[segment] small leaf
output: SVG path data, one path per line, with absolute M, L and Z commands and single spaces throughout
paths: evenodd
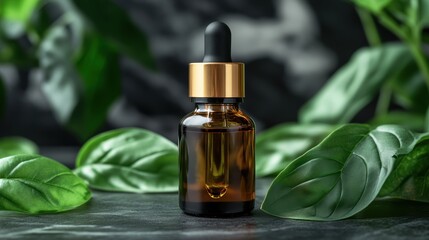
M 277 174 L 282 170 L 293 160 L 318 143 L 322 139 L 327 136 L 329 132 L 333 130 L 333 126 L 321 124 L 299 124 L 287 123 L 276 126 L 258 134 L 256 138 L 256 176 L 261 177 Z
M 155 62 L 152 56 L 147 38 L 141 31 L 132 21 L 126 12 L 112 0 L 72 0 L 76 6 L 88 20 L 95 30 L 115 47 L 119 51 L 133 58 L 142 64 L 150 68 L 155 68 Z
M 359 111 L 370 102 L 382 84 L 397 75 L 407 63 L 412 60 L 411 56 L 408 50 L 404 45 L 398 44 L 388 44 L 381 47 L 371 48 L 365 48 L 358 51 L 346 65 L 339 69 L 317 95 L 316 95 L 301 109 L 299 118 L 302 123 L 325 123 L 329 124 L 346 123 L 350 121 L 355 115 Z
M 121 89 L 119 67 L 118 56 L 104 42 L 98 35 L 87 35 L 84 40 L 82 48 L 84 52 L 76 62 L 76 70 L 78 71 L 82 84 L 79 102 L 73 112 L 68 124 L 69 128 L 74 132 L 79 134 L 84 141 L 91 136 L 104 124 L 109 110 L 112 105 L 121 93 Z
M 373 12 L 378 13 L 380 12 L 392 2 L 394 0 L 352 0 L 355 4 L 361 7 L 369 10 Z
M 383 186 L 379 194 L 379 197 L 385 197 L 385 196 L 410 200 L 429 202 L 429 133 L 421 136 L 412 145 L 396 155 L 396 162 L 395 167 Z
M 61 212 L 73 209 L 85 203 L 91 198 L 91 194 L 83 181 L 71 172 L 68 168 L 53 160 L 37 155 L 26 154 L 12 156 L 0 159 L 0 210 L 7 210 L 23 212 L 35 214 L 38 213 L 57 212 Z
M 425 83 L 424 77 L 420 71 L 418 67 L 414 61 L 412 61 L 398 74 L 392 82 L 392 88 L 395 102 L 405 108 L 413 112 L 420 113 L 424 114 L 429 104 L 429 93 Z
M 411 144 L 415 139 L 412 133 L 398 126 L 380 126 L 373 130 L 366 125 L 350 124 L 341 127 L 334 131 L 318 145 L 288 165 L 275 179 L 270 187 L 262 205 L 261 209 L 271 215 L 287 218 L 311 220 L 337 220 L 352 216 L 366 207 L 374 200 L 394 166 L 394 155 L 399 149 Z
M 38 5 L 40 1 L 38 0 L 0 0 L 0 26 L 1 32 L 5 33 L 5 35 L 11 38 L 15 38 L 19 36 L 24 33 L 27 24 L 34 10 Z
M 420 6 L 419 11 L 421 26 L 423 28 L 429 27 L 429 0 L 419 0 L 420 2 Z
M 0 138 L 0 158 L 2 158 L 8 156 L 20 154 L 34 154 L 38 153 L 38 148 L 36 144 L 29 140 L 21 137 L 7 137 L 3 138 Z
M 44 81 L 42 89 L 51 106 L 57 120 L 82 140 L 86 140 L 96 132 L 104 123 L 110 107 L 120 94 L 120 81 L 118 59 L 116 53 L 96 34 L 85 32 L 83 24 L 76 14 L 71 11 L 62 16 L 61 20 L 54 24 L 42 41 L 39 51 L 39 58 Z
M 400 111 L 393 111 L 377 117 L 369 123 L 373 126 L 377 126 L 389 124 L 401 125 L 401 126 L 414 131 L 420 131 L 424 130 L 424 123 L 425 119 L 424 115 L 410 112 Z
M 149 131 L 135 128 L 122 129 L 112 130 L 96 136 L 88 141 L 83 147 L 79 153 L 77 160 L 77 168 L 75 172 L 89 183 L 91 187 L 102 190 L 111 191 L 134 192 L 168 192 L 177 191 L 178 187 L 178 150 L 175 144 L 161 136 Z

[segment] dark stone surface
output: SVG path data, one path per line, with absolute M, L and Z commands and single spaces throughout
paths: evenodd
M 412 239 L 426 239 L 429 234 L 429 204 L 392 200 L 375 202 L 369 208 L 352 219 L 332 222 L 316 222 L 282 219 L 269 216 L 258 209 L 253 212 L 251 216 L 225 219 L 213 218 L 200 218 L 184 215 L 179 208 L 177 201 L 177 194 L 139 194 L 111 193 L 94 191 L 94 196 L 90 203 L 78 209 L 66 213 L 34 216 L 12 213 L 0 212 L 0 238 L 5 239 L 93 239 L 97 238 L 110 239 L 237 239 L 294 239 L 299 238 L 306 239 L 310 238 L 325 239 Z M 263 179 L 257 181 L 257 208 L 271 180 Z
M 77 209 L 65 213 L 34 216 L 9 212 L 0 212 L 0 239 L 152 239 L 250 239 L 306 239 L 310 238 L 327 239 L 427 239 L 429 235 L 429 204 L 396 200 L 390 200 L 376 201 L 362 212 L 350 219 L 332 222 L 314 222 L 283 219 L 270 216 L 262 212 L 259 207 L 272 179 L 257 179 L 257 205 L 251 216 L 235 218 L 199 218 L 186 215 L 182 213 L 178 206 L 178 197 L 176 193 L 162 194 L 138 194 L 116 193 L 93 191 L 93 199 L 87 204 Z M 73 169 L 75 157 L 78 149 L 71 147 L 59 148 L 55 147 L 47 148 L 41 148 L 41 154 L 60 161 Z

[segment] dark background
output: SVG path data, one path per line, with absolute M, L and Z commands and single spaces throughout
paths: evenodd
M 159 133 L 175 141 L 177 124 L 186 113 L 192 111 L 193 107 L 187 96 L 187 81 L 188 63 L 201 61 L 203 53 L 203 34 L 205 26 L 215 20 L 223 21 L 230 26 L 233 36 L 233 60 L 246 63 L 246 100 L 242 107 L 255 119 L 259 131 L 279 123 L 296 121 L 299 109 L 323 84 L 338 67 L 346 63 L 355 50 L 368 44 L 360 22 L 353 5 L 344 0 L 279 0 L 275 1 L 239 0 L 200 0 L 196 1 L 123 0 L 115 2 L 124 8 L 141 30 L 147 34 L 152 52 L 156 60 L 157 70 L 149 70 L 126 57 L 121 58 L 122 95 L 112 106 L 105 124 L 98 132 L 114 128 L 135 126 L 145 128 Z M 72 146 L 82 144 L 79 140 L 56 121 L 46 100 L 40 89 L 41 82 L 33 71 L 18 69 L 12 65 L 4 64 L 0 66 L 0 74 L 5 82 L 7 90 L 7 109 L 0 122 L 0 136 L 18 135 L 26 137 L 43 146 Z M 357 116 L 356 121 L 366 120 L 373 109 L 373 103 L 364 112 Z M 392 37 L 382 31 L 383 39 Z

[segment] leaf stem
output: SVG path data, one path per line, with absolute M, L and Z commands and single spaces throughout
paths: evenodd
M 411 40 L 408 44 L 415 59 L 417 64 L 421 71 L 424 77 L 426 84 L 429 90 L 429 67 L 426 56 L 423 51 L 420 41 L 421 40 L 415 41 L 417 40 Z
M 384 115 L 388 112 L 390 104 L 390 100 L 392 95 L 392 90 L 389 84 L 387 83 L 385 83 L 382 87 L 381 89 L 379 98 L 377 104 L 375 113 L 377 117 L 378 116 Z
M 405 39 L 406 38 L 406 34 L 405 33 L 401 26 L 400 26 L 387 14 L 383 12 L 382 11 L 379 15 L 380 22 L 387 28 L 397 36 L 401 39 Z
M 367 40 L 370 46 L 380 46 L 382 42 L 376 26 L 372 16 L 368 11 L 358 7 L 356 10 L 361 21 Z
M 407 31 L 401 26 L 396 23 L 390 16 L 383 12 L 379 14 L 380 21 L 382 24 L 396 35 L 403 41 L 408 45 L 415 60 L 420 70 L 424 77 L 426 84 L 429 90 L 429 65 L 425 54 L 422 48 L 421 29 L 410 29 Z
M 381 39 L 376 26 L 373 18 L 371 14 L 366 10 L 358 7 L 356 10 L 358 14 L 360 19 L 367 39 L 370 46 L 375 47 L 380 46 L 382 43 Z M 375 114 L 376 116 L 380 116 L 385 114 L 388 112 L 391 98 L 392 94 L 392 89 L 388 83 L 384 83 L 380 91 L 380 95 L 378 99 Z
M 425 131 L 429 132 L 429 106 L 426 113 L 425 124 Z

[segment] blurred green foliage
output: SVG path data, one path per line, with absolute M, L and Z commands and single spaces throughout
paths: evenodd
M 126 12 L 112 0 L 0 0 L 0 63 L 14 64 L 18 69 L 39 70 L 42 74 L 43 81 L 42 90 L 48 101 L 57 120 L 83 142 L 97 132 L 104 123 L 109 109 L 121 93 L 119 65 L 119 57 L 123 55 L 131 58 L 148 68 L 154 69 L 155 63 L 150 51 L 147 38 L 132 21 Z M 24 45 L 19 40 L 23 38 L 28 39 L 29 43 Z M 55 8 L 55 14 L 51 13 Z
M 290 139 L 293 131 L 304 128 L 310 130 L 319 124 L 327 124 L 333 127 L 350 122 L 371 102 L 378 96 L 377 107 L 373 119 L 368 122 L 374 127 L 385 124 L 396 124 L 418 132 L 429 131 L 429 66 L 427 53 L 423 50 L 429 38 L 423 29 L 429 28 L 429 0 L 351 0 L 356 6 L 370 46 L 357 50 L 348 63 L 343 66 L 332 76 L 321 90 L 301 108 L 298 123 L 282 124 L 259 134 L 265 141 L 257 140 L 256 145 L 256 175 L 261 176 L 266 176 L 278 173 L 297 157 L 295 153 L 303 154 L 317 143 L 304 146 L 295 144 L 284 145 Z M 400 41 L 396 43 L 384 43 L 380 37 L 377 28 L 380 24 L 397 36 Z M 314 134 L 303 134 L 299 140 L 303 142 L 314 142 Z M 398 105 L 404 109 L 391 109 L 392 102 Z M 329 134 L 325 133 L 316 136 L 321 139 Z M 277 133 L 272 137 L 267 139 L 273 132 Z M 375 24 L 374 19 L 378 20 L 379 25 Z
M 347 123 L 365 106 L 372 100 L 379 90 L 383 83 L 395 78 L 412 59 L 412 57 L 407 48 L 401 44 L 388 44 L 378 47 L 360 49 L 356 52 L 348 63 L 337 71 L 331 78 L 327 84 L 301 109 L 300 116 L 300 121 L 304 123 L 325 123 L 334 124 Z
M 0 138 L 0 158 L 6 157 L 19 154 L 37 154 L 38 152 L 38 147 L 35 143 L 28 139 L 20 137 L 3 137 L 5 138 Z
M 38 5 L 41 0 L 0 0 L 0 7 L 1 5 L 0 11 L 1 27 L 2 33 L 11 38 L 17 37 L 23 33 L 26 29 L 31 16 L 32 16 L 33 12 Z

